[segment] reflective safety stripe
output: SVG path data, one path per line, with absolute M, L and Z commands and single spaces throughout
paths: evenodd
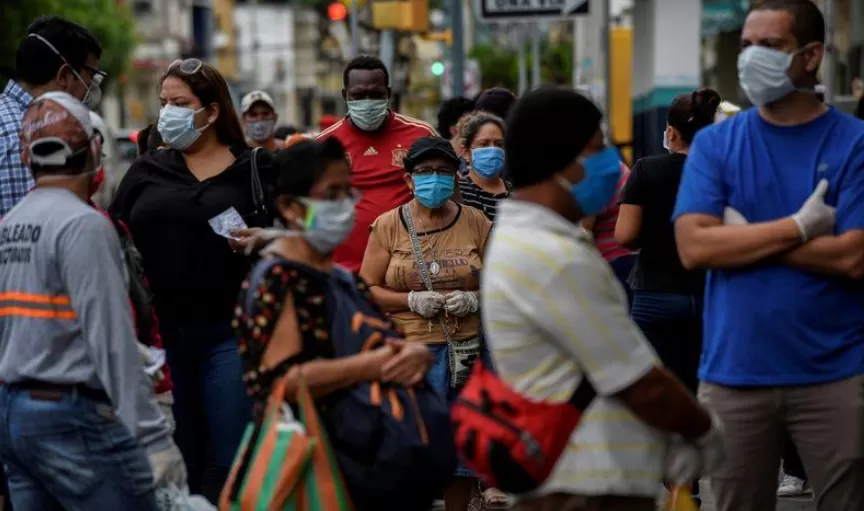
M 0 317 L 6 317 L 13 316 L 34 318 L 75 320 L 77 316 L 71 306 L 71 302 L 68 296 L 46 295 L 18 292 L 2 292 L 0 296 Z

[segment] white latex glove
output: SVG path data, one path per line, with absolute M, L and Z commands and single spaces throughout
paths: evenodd
M 723 223 L 725 225 L 745 225 L 749 224 L 746 218 L 739 212 L 733 208 L 728 206 L 724 208 Z
M 463 317 L 471 313 L 476 313 L 479 309 L 479 299 L 476 292 L 458 291 L 452 291 L 445 296 L 445 307 L 447 312 L 457 317 Z
M 802 206 L 798 212 L 791 217 L 796 223 L 801 234 L 802 241 L 807 241 L 815 237 L 833 234 L 835 224 L 836 212 L 835 208 L 825 204 L 824 199 L 828 189 L 829 183 L 825 178 L 819 181 L 815 190 Z
M 664 474 L 666 480 L 672 485 L 690 485 L 694 480 L 698 480 L 702 474 L 704 464 L 700 450 L 695 446 L 686 442 L 681 438 L 677 436 L 668 443 Z
M 709 476 L 720 467 L 725 459 L 724 428 L 720 418 L 713 412 L 709 412 L 711 415 L 712 426 L 706 434 L 692 442 L 699 450 L 703 461 L 702 476 Z
M 175 485 L 180 488 L 186 487 L 187 481 L 187 474 L 185 464 L 182 455 L 177 447 L 172 441 L 170 447 L 159 452 L 153 453 L 149 453 L 148 457 L 154 476 L 154 481 L 156 486 L 161 486 L 171 484 Z
M 445 298 L 442 294 L 432 291 L 411 291 L 408 296 L 408 304 L 410 311 L 414 312 L 424 318 L 430 318 L 434 316 L 441 310 L 445 303 Z

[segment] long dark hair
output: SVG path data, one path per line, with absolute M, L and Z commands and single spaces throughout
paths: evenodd
M 228 146 L 246 146 L 246 140 L 226 82 L 221 73 L 209 64 L 202 63 L 201 68 L 193 74 L 187 74 L 182 71 L 182 65 L 170 68 L 165 73 L 160 80 L 160 84 L 169 77 L 177 78 L 185 83 L 199 100 L 204 107 L 215 103 L 219 105 L 219 114 L 213 125 L 219 142 Z
M 721 102 L 721 97 L 716 91 L 706 88 L 695 91 L 691 94 L 682 94 L 675 99 L 670 106 L 667 115 L 667 123 L 679 132 L 684 142 L 689 145 L 699 130 L 714 123 L 717 110 Z

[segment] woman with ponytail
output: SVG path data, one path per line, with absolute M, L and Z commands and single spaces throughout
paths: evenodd
M 667 154 L 644 158 L 636 162 L 622 195 L 615 236 L 620 245 L 641 249 L 629 281 L 633 291 L 632 318 L 654 347 L 666 367 L 676 374 L 694 394 L 698 385 L 697 373 L 702 343 L 702 309 L 705 275 L 703 271 L 691 271 L 684 269 L 677 252 L 672 216 L 688 150 L 697 132 L 713 123 L 721 99 L 718 93 L 709 89 L 702 89 L 689 94 L 678 96 L 669 107 L 663 141 Z M 698 500 L 698 482 L 693 482 L 693 494 Z

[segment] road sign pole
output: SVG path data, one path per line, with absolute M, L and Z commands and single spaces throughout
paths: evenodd
M 465 71 L 464 56 L 464 33 L 463 10 L 463 0 L 450 0 L 450 12 L 452 36 L 451 53 L 450 57 L 451 63 L 452 89 L 452 97 L 461 97 L 464 93 L 464 77 Z
M 611 115 L 611 62 L 612 64 L 611 53 L 610 35 L 611 25 L 610 7 L 608 1 L 601 1 L 602 17 L 602 26 L 601 39 L 602 43 L 601 47 L 604 57 L 604 84 L 603 113 L 608 126 Z
M 526 40 L 526 25 L 516 25 L 517 38 L 518 64 L 518 93 L 521 97 L 527 90 L 527 73 Z
M 530 25 L 531 35 L 532 70 L 532 89 L 538 89 L 541 85 L 541 65 L 540 61 L 541 57 L 540 46 L 540 31 L 538 23 L 533 23 Z
M 382 30 L 380 34 L 380 50 L 379 57 L 390 73 L 391 77 L 395 75 L 394 62 L 395 64 L 395 32 L 392 30 Z M 391 86 L 393 86 L 391 78 Z

